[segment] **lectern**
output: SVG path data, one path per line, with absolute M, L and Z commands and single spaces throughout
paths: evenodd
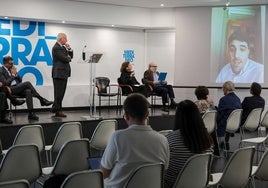
M 96 115 L 95 95 L 95 91 L 96 81 L 95 77 L 96 71 L 96 65 L 99 61 L 101 58 L 103 54 L 97 53 L 93 53 L 87 61 L 90 65 L 90 97 L 89 101 L 90 103 L 90 117 L 86 116 L 83 116 L 83 118 L 88 119 L 102 119 L 102 117 Z

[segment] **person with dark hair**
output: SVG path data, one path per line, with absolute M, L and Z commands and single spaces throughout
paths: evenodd
M 260 108 L 264 109 L 265 104 L 265 100 L 260 96 L 262 88 L 260 84 L 255 82 L 253 82 L 250 87 L 250 94 L 253 96 L 247 97 L 246 96 L 242 102 L 242 108 L 243 110 L 241 118 L 241 124 L 242 126 L 245 122 L 249 114 L 252 110 L 256 108 Z
M 135 93 L 137 92 L 142 94 L 146 97 L 149 97 L 150 95 L 150 90 L 149 86 L 144 85 L 140 85 L 140 84 L 137 80 L 135 76 L 135 72 L 132 70 L 132 66 L 130 62 L 123 62 L 120 69 L 121 74 L 118 80 L 118 83 L 121 84 L 125 84 L 131 86 L 131 87 L 133 90 L 133 91 L 128 87 L 124 86 L 123 88 L 122 86 L 122 92 L 125 94 Z
M 215 108 L 214 104 L 213 106 L 213 102 L 212 100 L 208 98 L 209 92 L 208 88 L 205 86 L 197 86 L 197 88 L 195 90 L 195 94 L 197 98 L 197 102 L 196 100 L 195 103 L 197 106 L 199 110 L 199 111 L 201 114 L 202 115 L 208 111 L 210 110 L 214 110 Z
M 232 33 L 229 38 L 228 41 L 228 50 L 230 58 L 231 61 L 222 68 L 216 80 L 217 83 L 222 83 L 227 81 L 231 81 L 235 83 L 250 83 L 254 82 L 263 83 L 264 81 L 264 68 L 263 64 L 256 62 L 249 58 L 250 54 L 250 44 L 251 46 L 250 38 L 247 33 L 239 31 L 235 31 L 237 32 Z
M 149 63 L 148 71 L 147 69 L 144 73 L 144 76 L 142 80 L 144 84 L 149 85 L 153 88 L 153 92 L 157 93 L 158 95 L 162 97 L 162 105 L 163 103 L 162 111 L 169 112 L 169 109 L 166 104 L 168 103 L 168 96 L 170 100 L 170 106 L 172 107 L 176 107 L 175 96 L 174 92 L 173 87 L 172 85 L 167 84 L 167 81 L 163 81 L 161 84 L 159 80 L 158 81 L 159 76 L 159 72 L 157 70 L 157 65 L 155 62 L 154 62 Z
M 149 104 L 146 98 L 142 95 L 138 93 L 133 93 L 128 96 L 124 102 L 123 107 L 125 113 L 124 118 L 129 127 L 123 130 L 119 130 L 112 134 L 107 146 L 102 157 L 101 164 L 101 169 L 103 173 L 104 179 L 104 184 L 106 188 L 119 188 L 123 187 L 126 182 L 133 171 L 138 167 L 143 164 L 148 163 L 155 163 L 162 162 L 167 170 L 169 158 L 169 148 L 167 140 L 165 137 L 152 129 L 151 126 L 147 125 L 147 121 L 149 113 Z
M 33 108 L 33 97 L 35 97 L 39 99 L 41 106 L 48 106 L 52 104 L 54 102 L 49 101 L 41 96 L 35 89 L 31 83 L 29 81 L 23 82 L 22 79 L 17 72 L 17 70 L 13 63 L 13 58 L 9 56 L 5 56 L 3 59 L 3 65 L 0 70 L 0 80 L 3 84 L 9 88 L 11 94 L 16 95 L 22 96 L 26 98 L 26 102 L 28 110 L 28 119 L 31 120 L 39 120 L 38 116 L 34 113 Z
M 189 100 L 185 100 L 178 103 L 175 116 L 175 122 L 173 128 L 174 131 L 170 133 L 165 137 L 167 137 L 170 149 L 170 159 L 168 168 L 165 175 L 164 182 L 164 188 L 171 188 L 173 187 L 177 177 L 185 163 L 192 155 L 208 152 L 212 152 L 213 141 L 206 129 L 203 121 L 201 117 L 198 109 L 194 102 Z

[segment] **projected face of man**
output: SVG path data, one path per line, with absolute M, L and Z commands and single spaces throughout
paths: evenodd
M 231 59 L 231 64 L 232 70 L 235 74 L 239 74 L 242 69 L 247 61 L 249 56 L 250 51 L 248 45 L 245 41 L 233 40 L 229 46 L 229 52 Z

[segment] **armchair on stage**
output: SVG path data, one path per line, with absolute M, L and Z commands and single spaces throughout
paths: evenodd
M 118 90 L 118 85 L 110 84 L 110 79 L 107 77 L 96 77 L 95 80 L 95 82 L 97 90 L 97 95 L 99 98 L 99 116 L 101 113 L 101 102 L 102 97 L 104 97 L 108 98 L 108 106 L 110 107 L 111 96 L 112 97 L 116 97 L 117 106 L 118 108 L 120 96 Z M 116 89 L 112 89 L 112 87 L 116 87 Z M 117 92 L 112 92 L 115 91 Z

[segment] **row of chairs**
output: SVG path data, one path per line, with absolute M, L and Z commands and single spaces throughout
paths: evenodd
M 67 123 L 63 123 L 58 130 L 54 139 L 52 145 L 46 145 L 44 139 L 44 135 L 42 126 L 38 125 L 34 125 L 24 126 L 20 128 L 13 142 L 13 146 L 17 145 L 26 144 L 31 144 L 33 143 L 37 145 L 40 153 L 46 151 L 47 166 L 52 166 L 53 162 L 53 154 L 57 154 L 60 150 L 64 143 L 71 140 L 75 140 L 83 138 L 82 129 L 82 125 L 78 122 L 69 122 Z M 90 152 L 93 156 L 93 152 L 91 152 L 93 149 L 100 150 L 104 150 L 112 133 L 117 129 L 117 120 L 104 120 L 99 122 L 93 133 L 93 134 L 90 140 Z M 8 150 L 4 150 L 3 153 L 5 154 Z
M 120 79 L 118 78 L 117 82 L 119 83 L 115 84 L 110 84 L 110 79 L 107 77 L 95 77 L 96 81 L 97 95 L 99 99 L 99 106 L 101 107 L 102 96 L 103 97 L 108 97 L 108 106 L 110 106 L 110 101 L 112 97 L 116 97 L 116 104 L 117 106 L 121 106 L 122 104 L 122 98 L 123 96 L 127 96 L 134 91 L 131 85 L 125 84 L 120 83 Z M 160 95 L 152 91 L 151 96 L 151 107 L 155 106 L 157 98 L 156 97 Z M 124 90 L 128 91 L 130 92 L 125 93 L 124 94 Z M 99 114 L 100 115 L 101 113 L 101 109 L 100 107 Z M 149 85 L 151 91 L 153 90 Z M 152 107 L 152 112 L 153 112 L 153 108 Z
M 262 108 L 256 108 L 251 111 L 247 118 L 245 122 L 241 127 L 240 125 L 241 119 L 242 109 L 237 109 L 233 111 L 232 111 L 227 120 L 226 131 L 226 132 L 230 134 L 235 134 L 239 128 L 240 130 L 240 143 L 239 145 L 241 146 L 243 142 L 256 141 L 254 140 L 245 139 L 246 135 L 245 133 L 246 131 L 250 132 L 259 131 L 257 132 L 259 136 L 259 132 L 261 126 L 262 127 L 268 128 L 268 110 L 265 114 L 261 120 L 262 110 L 263 112 Z M 203 116 L 203 120 L 207 129 L 209 133 L 216 132 L 217 127 L 216 120 L 217 111 L 207 111 Z M 220 138 L 218 138 L 218 142 L 224 142 L 224 148 L 226 144 L 224 139 Z M 226 149 L 225 147 L 225 151 L 227 151 Z

